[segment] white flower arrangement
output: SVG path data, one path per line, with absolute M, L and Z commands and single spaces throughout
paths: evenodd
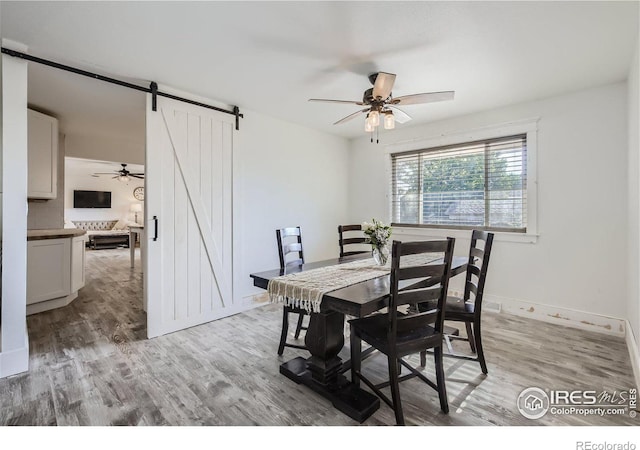
M 367 237 L 367 242 L 371 244 L 373 249 L 380 249 L 386 246 L 391 235 L 392 231 L 390 226 L 384 224 L 376 219 L 372 219 L 372 223 L 364 222 L 362 224 L 362 229 L 364 233 Z

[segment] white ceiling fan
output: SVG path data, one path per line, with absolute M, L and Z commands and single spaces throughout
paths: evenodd
M 356 101 L 325 99 L 308 99 L 312 102 L 323 102 L 358 105 L 367 107 L 336 121 L 334 125 L 342 124 L 366 113 L 365 132 L 374 132 L 382 119 L 385 129 L 395 129 L 395 122 L 405 123 L 411 120 L 410 116 L 397 106 L 422 104 L 450 100 L 454 98 L 455 91 L 432 92 L 393 97 L 392 90 L 396 78 L 395 74 L 383 72 L 369 74 L 369 81 L 373 84 L 373 88 L 365 90 L 362 101 Z
M 127 164 L 121 163 L 122 168 L 119 170 L 114 170 L 113 172 L 101 173 L 93 173 L 92 176 L 97 177 L 101 175 L 112 175 L 112 179 L 118 179 L 119 181 L 128 182 L 132 178 L 144 179 L 144 173 L 140 172 L 141 173 L 137 173 L 130 172 L 127 168 Z

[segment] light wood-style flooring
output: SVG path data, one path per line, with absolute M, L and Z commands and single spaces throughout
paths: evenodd
M 142 278 L 138 262 L 134 271 L 129 268 L 129 250 L 95 250 L 87 253 L 87 285 L 72 304 L 64 308 L 29 316 L 30 372 L 0 380 L 0 425 L 358 425 L 322 398 L 279 374 L 279 363 L 305 352 L 287 349 L 281 359 L 276 354 L 282 309 L 270 303 L 235 316 L 147 341 L 145 326 L 146 316 L 142 308 Z M 525 387 L 536 386 L 547 389 L 627 390 L 634 386 L 625 340 L 502 314 L 486 314 L 483 331 L 489 375 L 483 376 L 477 363 L 445 359 L 450 414 L 441 414 L 436 392 L 416 378 L 400 384 L 406 423 L 420 425 L 638 425 L 638 421 L 627 416 L 593 417 L 548 415 L 536 421 L 523 418 L 516 408 L 516 398 Z M 381 380 L 387 371 L 385 359 L 379 355 L 363 362 L 363 372 Z M 381 407 L 364 425 L 395 425 L 393 411 L 381 402 Z M 428 376 L 434 376 L 431 359 L 427 367 Z M 467 343 L 457 342 L 456 347 L 464 351 Z

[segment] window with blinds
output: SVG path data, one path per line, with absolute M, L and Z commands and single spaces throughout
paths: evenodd
M 392 221 L 394 226 L 417 226 L 521 232 L 527 232 L 527 205 L 526 134 L 505 137 L 401 153 L 392 154 L 392 178 L 391 183 Z

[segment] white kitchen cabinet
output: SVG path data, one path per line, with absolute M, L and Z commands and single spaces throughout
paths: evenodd
M 51 239 L 29 241 L 27 248 L 27 305 L 61 297 L 65 297 L 71 293 L 71 239 L 67 238 Z
M 85 255 L 86 235 L 76 236 L 71 235 L 64 237 L 55 234 L 52 238 L 33 238 L 27 242 L 27 314 L 32 314 L 69 305 L 78 295 L 78 291 L 85 285 Z M 36 230 L 31 232 L 43 234 L 48 232 Z
M 54 199 L 57 195 L 58 131 L 58 121 L 54 118 L 32 110 L 28 110 L 28 198 L 39 199 Z

